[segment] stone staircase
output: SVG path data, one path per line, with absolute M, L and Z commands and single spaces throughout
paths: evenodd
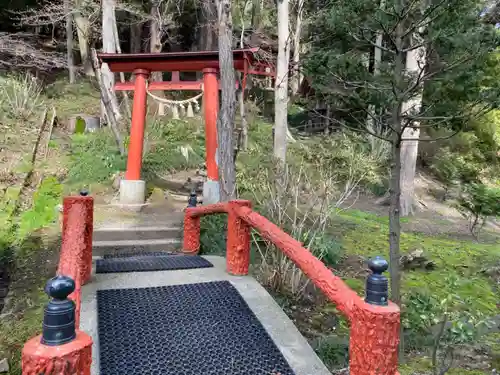
M 95 229 L 93 237 L 93 257 L 100 257 L 110 254 L 117 254 L 121 252 L 135 252 L 139 251 L 168 252 L 176 251 L 180 249 L 182 237 L 182 221 L 166 225 L 140 225 L 126 226 L 124 225 L 102 226 Z

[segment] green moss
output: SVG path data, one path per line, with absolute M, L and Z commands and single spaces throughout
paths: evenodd
M 389 220 L 388 216 L 383 216 L 372 213 L 362 211 L 355 209 L 350 209 L 346 210 L 339 210 L 337 214 L 341 217 L 345 218 L 352 221 L 362 224 L 368 223 L 372 225 L 376 223 L 387 225 L 389 224 Z M 401 218 L 401 223 L 409 222 L 409 218 Z
M 18 240 L 22 241 L 30 234 L 34 231 L 52 224 L 56 219 L 58 215 L 56 208 L 56 206 L 60 203 L 62 194 L 62 186 L 55 177 L 49 177 L 43 180 L 39 188 L 34 194 L 33 199 L 32 207 L 21 214 L 17 234 Z
M 28 296 L 30 308 L 23 311 L 22 317 L 16 316 L 7 317 L 0 322 L 0 354 L 8 358 L 10 366 L 10 375 L 21 375 L 21 351 L 24 343 L 33 337 L 41 333 L 43 317 L 43 309 L 48 300 L 46 295 L 41 288 L 40 290 Z
M 111 176 L 118 171 L 124 170 L 126 165 L 125 158 L 119 154 L 114 138 L 109 132 L 104 130 L 96 133 L 76 134 L 72 136 L 71 152 L 67 183 L 71 185 L 86 186 L 95 183 L 110 183 Z
M 471 309 L 489 314 L 495 313 L 498 300 L 496 288 L 488 277 L 481 272 L 484 268 L 495 263 L 500 255 L 500 245 L 483 244 L 436 237 L 426 236 L 422 234 L 404 233 L 401 236 L 401 253 L 403 254 L 413 249 L 423 249 L 425 253 L 435 264 L 436 268 L 431 271 L 412 271 L 403 273 L 403 295 L 411 290 L 425 291 L 432 294 L 438 298 L 444 297 L 451 292 L 445 282 L 446 276 L 456 276 L 459 280 L 459 289 L 454 291 L 463 299 L 467 301 Z M 387 258 L 389 254 L 388 231 L 388 225 L 382 222 L 380 217 L 355 211 L 345 211 L 340 213 L 341 220 L 346 220 L 356 223 L 356 228 L 343 234 L 342 243 L 345 253 L 349 255 L 356 255 L 368 258 L 379 255 Z
M 363 296 L 365 291 L 365 284 L 363 280 L 351 278 L 346 278 L 348 279 L 344 279 L 344 282 L 352 289 L 358 293 L 358 295 L 359 295 Z
M 432 363 L 430 358 L 426 357 L 418 357 L 420 358 L 415 358 L 404 364 L 399 366 L 400 375 L 430 374 L 434 373 L 433 372 Z M 490 375 L 491 372 L 479 370 L 471 370 L 460 368 L 451 368 L 445 375 Z
M 4 191 L 0 190 L 0 228 L 5 229 L 9 226 L 9 221 L 14 209 L 21 190 L 20 187 L 14 186 L 16 187 L 9 187 Z

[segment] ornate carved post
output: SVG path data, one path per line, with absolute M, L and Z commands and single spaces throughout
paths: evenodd
M 388 263 L 379 256 L 368 263 L 372 273 L 368 278 L 365 302 L 355 303 L 349 317 L 351 325 L 350 344 L 350 375 L 393 375 L 397 374 L 400 319 L 400 311 L 398 306 L 388 301 L 387 295 L 388 289 L 387 278 L 382 274 L 388 269 Z
M 88 196 L 88 192 L 82 191 L 79 196 L 65 197 L 63 201 L 63 219 L 61 255 L 59 267 L 59 272 L 63 274 L 69 274 L 67 269 L 60 269 L 66 265 L 71 268 L 77 266 L 80 272 L 81 282 L 83 284 L 90 280 L 92 267 L 92 247 L 93 225 L 93 217 L 94 201 L 92 197 Z M 71 222 L 68 218 L 72 217 Z
M 194 217 L 189 214 L 194 209 L 188 206 L 185 211 L 184 222 L 183 248 L 183 253 L 192 254 L 197 254 L 200 249 L 200 217 L 198 216 Z
M 74 280 L 65 276 L 57 276 L 47 282 L 46 291 L 51 298 L 44 311 L 43 334 L 33 338 L 25 344 L 22 354 L 22 375 L 72 375 L 76 374 L 83 375 L 90 375 L 92 357 L 91 353 L 92 341 L 91 337 L 84 333 L 75 329 L 75 303 L 67 297 L 76 289 Z
M 229 201 L 227 236 L 227 252 L 226 256 L 227 268 L 227 272 L 233 275 L 247 275 L 248 273 L 250 260 L 250 226 L 240 218 L 237 211 L 239 207 L 247 207 L 251 208 L 251 202 L 244 200 Z

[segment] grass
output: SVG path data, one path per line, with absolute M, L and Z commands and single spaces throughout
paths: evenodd
M 446 284 L 445 277 L 453 274 L 461 281 L 459 289 L 454 292 L 470 302 L 470 307 L 488 314 L 493 314 L 497 311 L 498 291 L 490 279 L 481 272 L 484 268 L 494 265 L 500 255 L 500 244 L 482 244 L 474 242 L 427 236 L 423 234 L 402 233 L 401 240 L 401 250 L 403 254 L 414 249 L 423 249 L 428 258 L 436 264 L 436 269 L 429 271 L 412 271 L 403 273 L 403 292 L 408 293 L 412 291 L 426 292 L 434 295 L 438 298 L 444 298 L 449 291 Z M 371 214 L 364 214 L 361 219 L 358 211 L 343 211 L 341 219 L 357 223 L 356 227 L 343 234 L 342 243 L 346 255 L 356 255 L 367 258 L 379 255 L 388 258 L 388 224 L 382 222 L 380 217 L 374 215 L 373 220 L 369 220 Z
M 500 254 L 500 245 L 490 245 L 404 232 L 401 238 L 401 249 L 403 253 L 420 247 L 436 265 L 436 270 L 406 272 L 403 277 L 403 294 L 420 290 L 440 297 L 448 293 L 445 276 L 454 275 L 462 281 L 455 292 L 469 301 L 470 308 L 490 315 L 497 313 L 498 291 L 493 282 L 480 271 L 498 261 Z M 173 171 L 197 168 L 203 162 L 204 148 L 204 136 L 197 121 L 149 120 L 145 145 L 144 172 L 146 180 Z M 92 184 L 110 184 L 112 175 L 125 169 L 125 158 L 119 155 L 112 136 L 106 129 L 97 133 L 73 135 L 70 139 L 70 155 L 60 155 L 68 170 L 67 179 L 61 188 L 88 186 Z M 333 236 L 346 256 L 372 257 L 377 255 L 388 256 L 388 218 L 357 210 L 342 210 L 335 215 L 328 235 Z M 38 280 L 31 283 L 36 288 L 25 294 L 23 311 L 0 323 L 0 353 L 9 357 L 13 375 L 20 374 L 19 364 L 20 350 L 27 339 L 40 332 L 42 311 L 46 298 L 40 288 L 44 283 L 47 275 L 40 271 Z M 272 167 L 272 148 L 271 125 L 257 119 L 250 124 L 249 150 L 240 152 L 237 163 L 238 182 L 241 195 L 251 198 L 256 185 L 268 177 L 263 173 L 266 167 Z M 326 304 L 308 312 L 298 326 L 311 341 L 317 352 L 331 368 L 340 364 L 345 357 L 346 323 L 340 319 L 335 335 L 321 327 L 325 319 L 337 315 L 334 306 Z M 99 95 L 90 83 L 82 83 L 72 86 L 58 81 L 43 90 L 44 103 L 55 106 L 61 121 L 76 113 L 99 114 Z M 56 181 L 50 179 L 43 183 L 33 205 L 18 218 L 25 237 L 54 221 L 54 206 L 59 202 L 61 185 Z M 289 144 L 289 163 L 297 165 L 303 163 L 314 173 L 320 162 L 333 169 L 342 169 L 349 155 L 332 154 L 328 143 L 316 148 L 311 139 Z M 218 216 L 202 219 L 202 249 L 223 249 L 225 216 Z M 429 370 L 428 360 L 421 356 L 401 366 L 401 375 L 421 373 Z M 364 295 L 365 279 L 347 273 L 343 279 L 357 293 Z M 16 188 L 8 188 L 0 204 L 0 225 L 4 217 L 3 211 L 8 212 L 9 204 L 16 193 Z M 490 335 L 487 343 L 500 357 L 499 337 Z M 482 372 L 453 369 L 451 375 L 478 375 Z M 62 148 L 61 140 L 51 140 L 51 148 Z M 370 176 L 377 169 L 371 164 L 367 172 Z M 29 258 L 29 252 L 22 256 Z M 16 143 L 23 139 L 18 137 Z
M 426 357 L 423 357 L 414 359 L 403 365 L 400 365 L 399 368 L 400 375 L 414 375 L 433 374 L 431 362 L 430 358 Z M 474 370 L 470 370 L 461 368 L 452 368 L 445 374 L 450 375 L 490 375 L 491 371 Z
M 0 321 L 0 357 L 8 359 L 10 366 L 10 375 L 14 375 L 21 374 L 21 351 L 24 344 L 31 338 L 41 333 L 42 329 L 43 313 L 44 306 L 47 302 L 48 298 L 42 289 L 23 297 L 29 301 L 30 307 L 23 310 L 22 315 L 9 317 Z

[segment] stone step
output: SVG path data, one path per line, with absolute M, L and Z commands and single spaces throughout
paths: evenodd
M 102 227 L 93 231 L 93 242 L 110 241 L 125 241 L 132 240 L 136 241 L 145 240 L 170 239 L 178 239 L 182 238 L 182 228 L 178 226 L 125 226 L 121 225 L 117 226 Z
M 93 241 L 93 248 L 92 255 L 97 257 L 114 254 L 138 252 L 156 252 L 163 251 L 167 252 L 178 251 L 182 248 L 182 242 L 180 238 L 175 238 L 173 239 L 160 239 L 138 240 L 103 241 Z

